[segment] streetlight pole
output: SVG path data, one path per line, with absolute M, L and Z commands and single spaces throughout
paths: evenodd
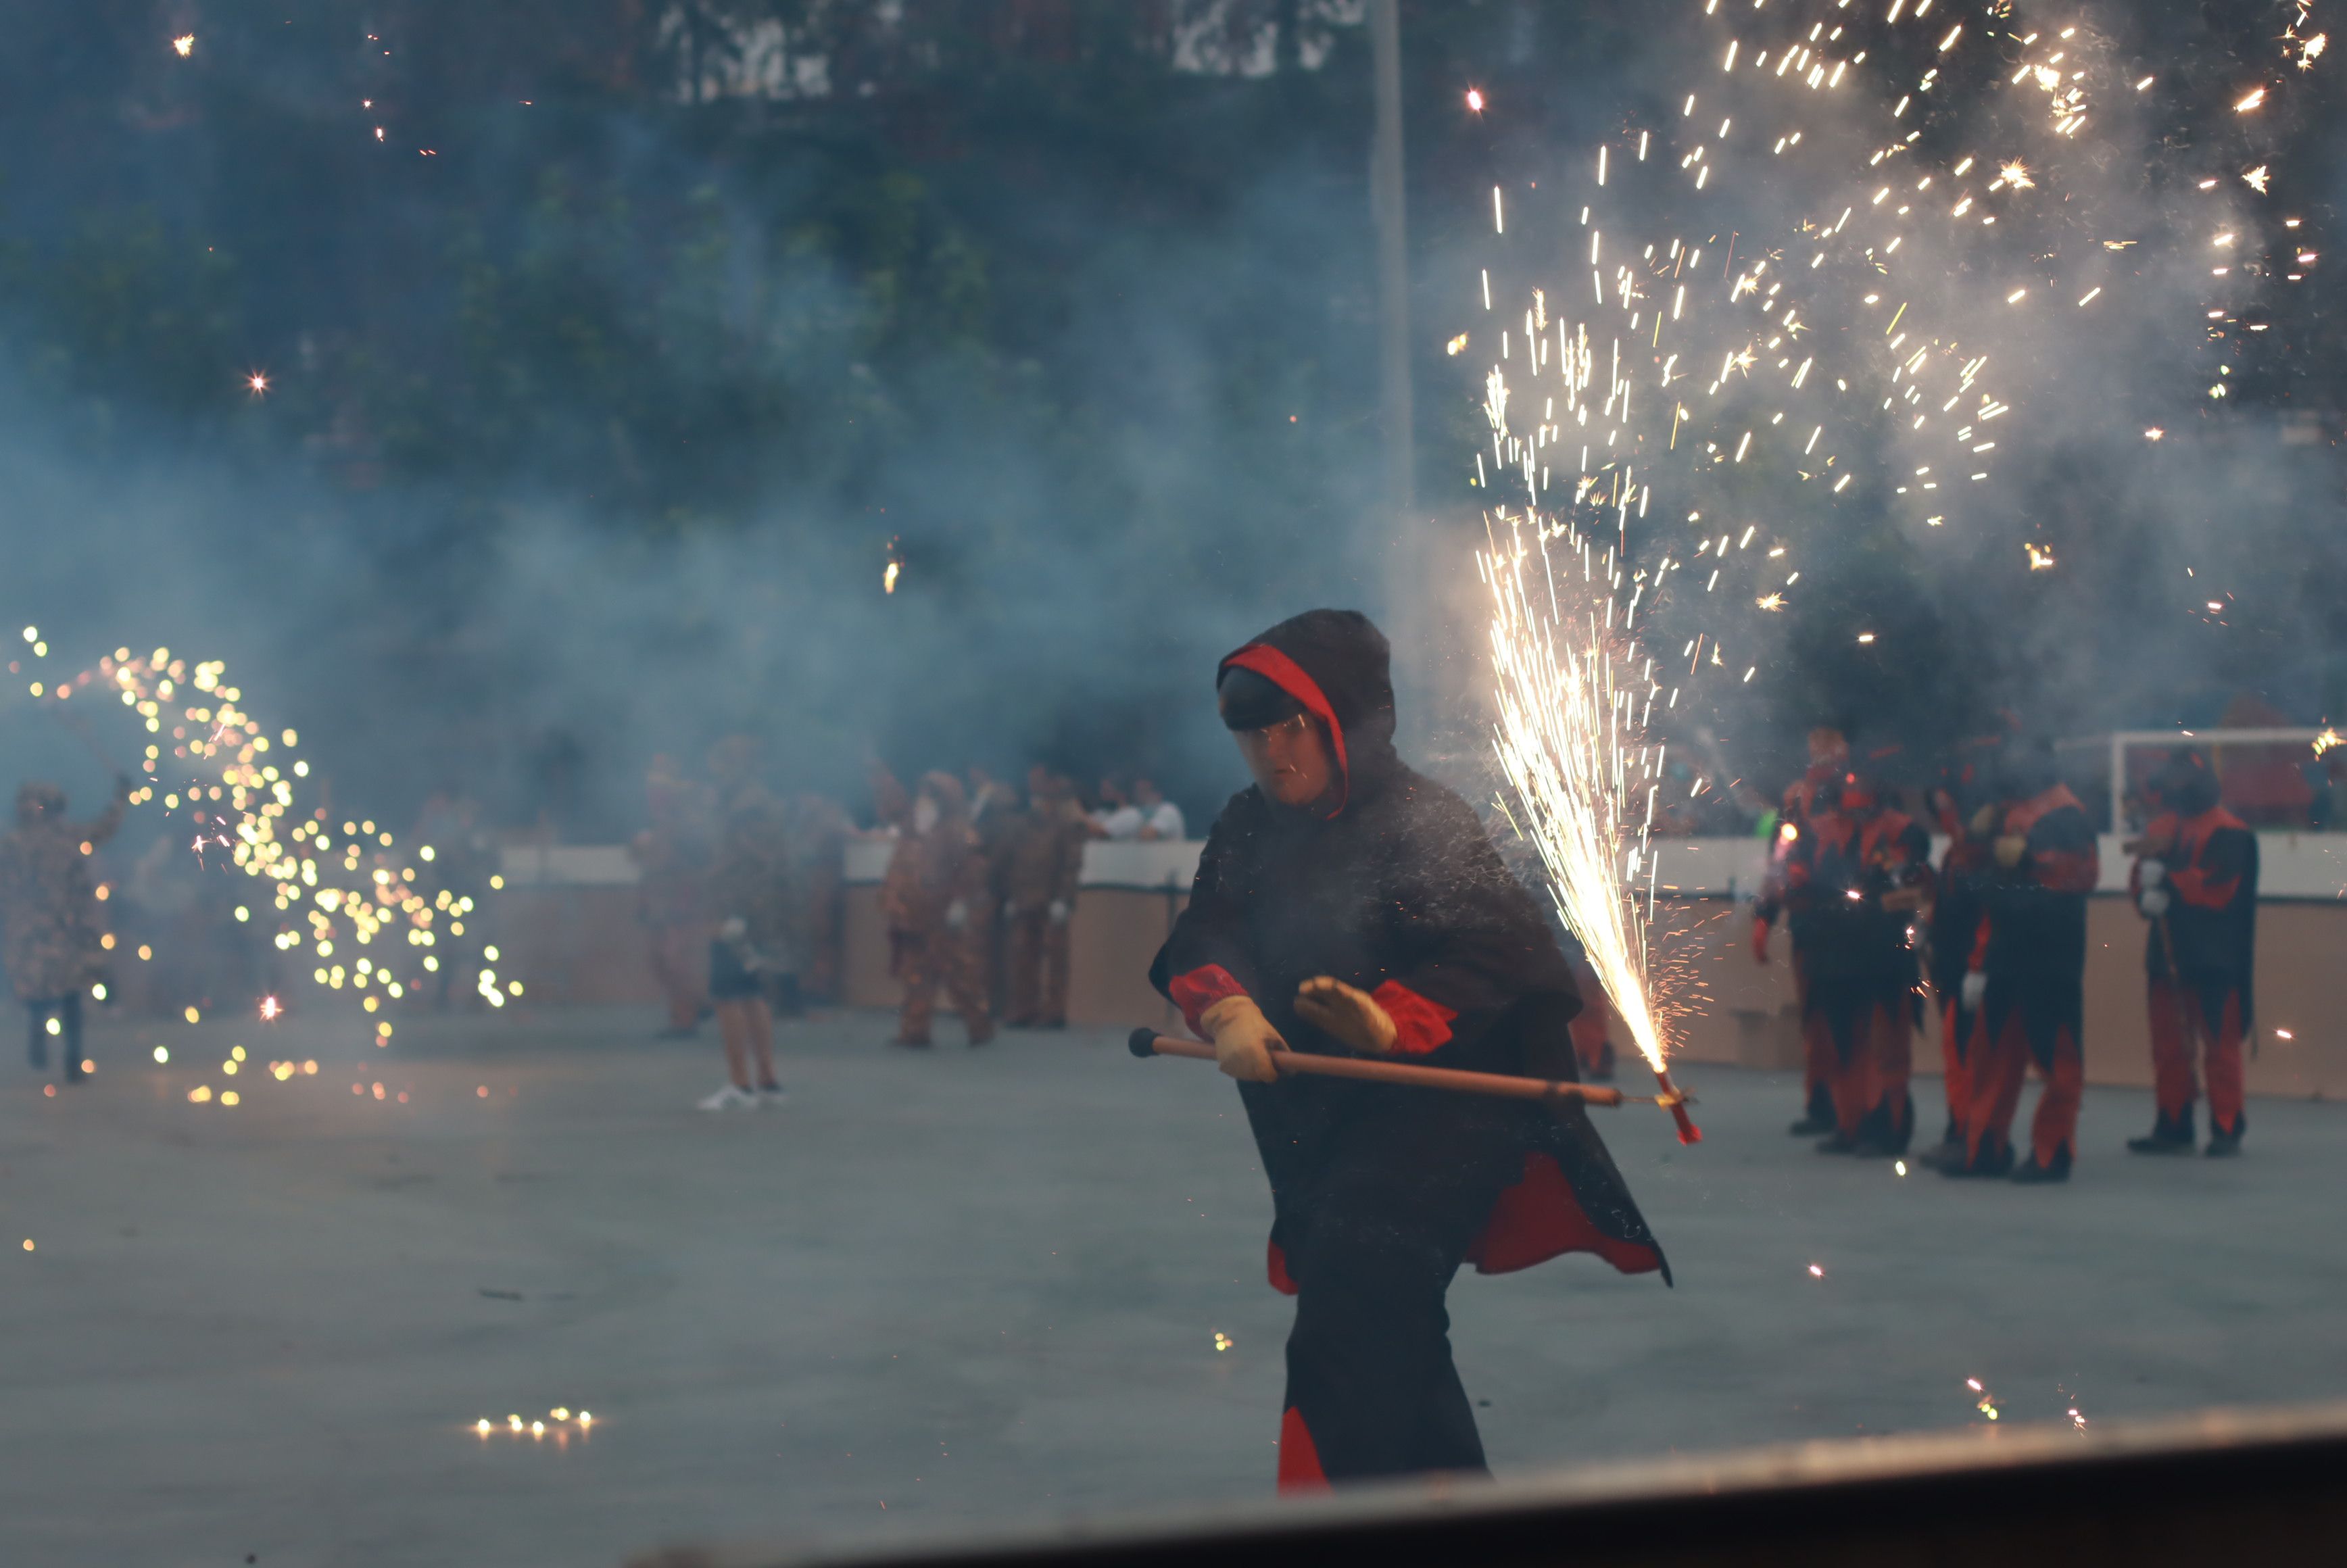
M 1379 366 L 1382 428 L 1387 465 L 1387 501 L 1396 521 L 1408 524 L 1415 511 L 1414 415 L 1409 370 L 1409 339 L 1399 0 L 1368 0 L 1368 18 L 1373 56 L 1375 121 L 1371 155 L 1371 204 L 1377 236 L 1379 295 Z

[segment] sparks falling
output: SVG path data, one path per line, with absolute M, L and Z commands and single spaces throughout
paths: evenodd
M 1668 1077 L 1665 1038 L 1654 997 L 1647 938 L 1655 870 L 1647 836 L 1661 774 L 1663 749 L 1646 743 L 1644 722 L 1661 689 L 1637 672 L 1641 657 L 1635 644 L 1614 633 L 1597 595 L 1560 595 L 1546 538 L 1516 523 L 1479 560 L 1492 599 L 1490 631 L 1496 679 L 1495 753 L 1512 793 L 1512 821 L 1538 853 L 1556 909 L 1578 938 L 1635 1045 L 1659 1079 L 1685 1143 L 1699 1138 Z M 1592 567 L 1586 543 L 1563 563 L 1569 586 L 1576 568 L 1585 581 Z

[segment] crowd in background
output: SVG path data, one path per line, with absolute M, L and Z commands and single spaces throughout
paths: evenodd
M 940 995 L 958 1015 L 972 1046 L 992 1039 L 997 1028 L 1064 1029 L 1070 977 L 1070 931 L 1088 841 L 1181 841 L 1185 818 L 1147 776 L 1102 778 L 1088 809 L 1071 777 L 1038 764 L 1017 789 L 981 767 L 923 774 L 908 787 L 876 759 L 870 766 L 871 826 L 860 826 L 842 804 L 815 793 L 777 797 L 761 782 L 758 749 L 747 737 L 730 737 L 711 751 L 707 783 L 688 779 L 671 758 L 657 758 L 647 784 L 648 825 L 630 846 L 639 870 L 638 911 L 667 1008 L 666 1037 L 687 1038 L 713 1015 L 726 1050 L 728 1082 L 701 1103 L 711 1111 L 753 1107 L 782 1092 L 772 1057 L 774 1019 L 838 1000 L 843 988 L 846 853 L 851 839 L 879 839 L 893 845 L 880 893 L 892 975 L 904 989 L 896 1044 L 927 1048 Z

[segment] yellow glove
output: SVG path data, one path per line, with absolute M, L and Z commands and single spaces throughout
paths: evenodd
M 1274 1082 L 1279 1075 L 1269 1053 L 1286 1049 L 1286 1042 L 1251 998 L 1242 993 L 1228 996 L 1214 1003 L 1200 1015 L 1200 1021 L 1214 1046 L 1218 1068 L 1225 1074 L 1242 1081 Z
M 1306 980 L 1298 987 L 1295 1005 L 1299 1017 L 1355 1050 L 1381 1054 L 1392 1050 L 1399 1030 L 1392 1018 L 1370 994 L 1331 977 L 1323 976 Z
M 1994 859 L 2000 866 L 2008 869 L 2017 866 L 2027 851 L 2027 839 L 2023 835 L 2008 835 L 1998 837 L 1993 844 Z

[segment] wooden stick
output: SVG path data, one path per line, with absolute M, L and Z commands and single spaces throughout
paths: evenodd
M 1628 1103 L 1651 1103 L 1675 1109 L 1685 1098 L 1674 1092 L 1655 1096 L 1631 1095 L 1611 1086 L 1408 1065 L 1400 1063 L 1277 1050 L 1268 1054 L 1282 1075 L 1314 1075 L 1391 1083 L 1500 1097 L 1541 1101 L 1579 1100 L 1587 1104 L 1610 1107 Z M 1216 1060 L 1212 1045 L 1158 1035 L 1149 1029 L 1134 1030 L 1128 1042 L 1134 1056 L 1168 1055 L 1204 1061 Z

